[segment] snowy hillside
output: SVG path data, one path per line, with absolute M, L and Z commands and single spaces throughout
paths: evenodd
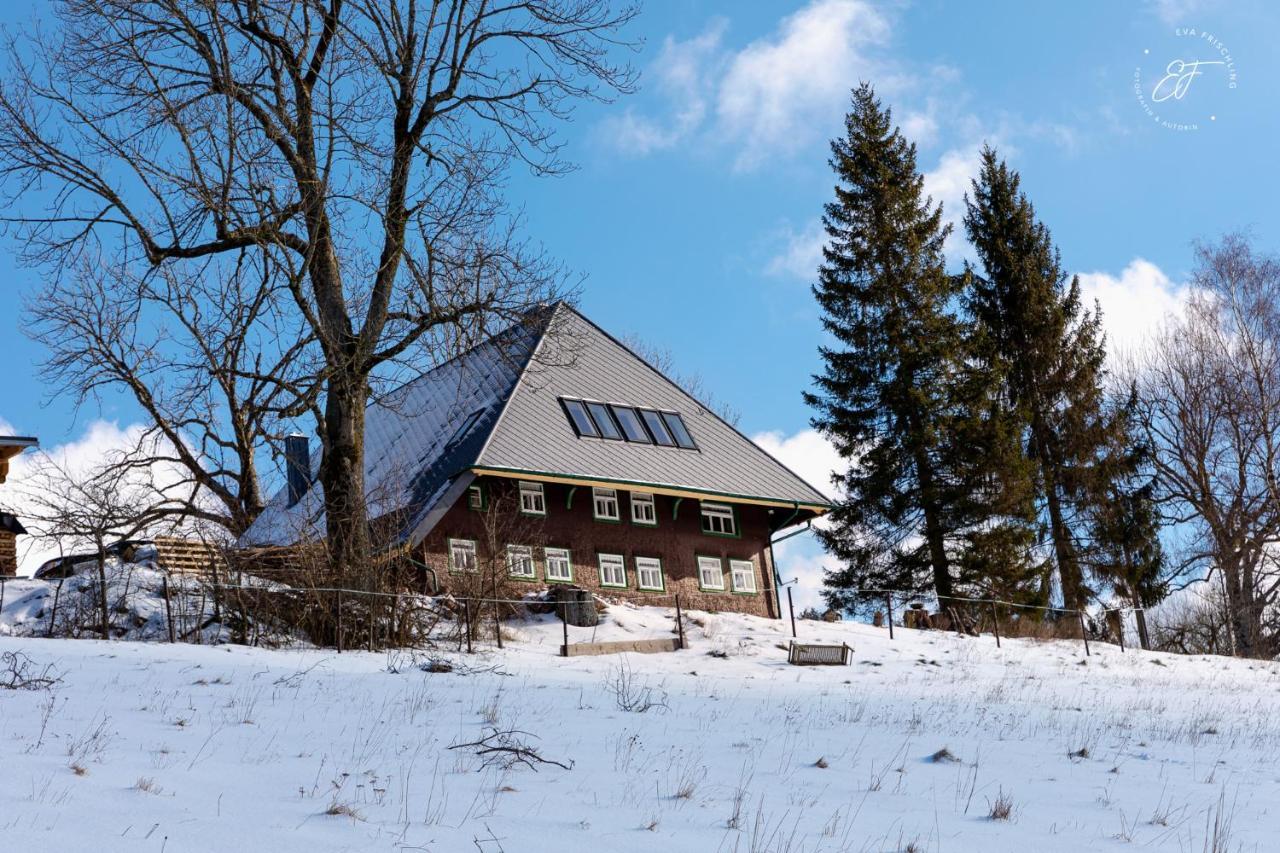
M 0 637 L 0 652 L 29 655 L 33 673 L 50 666 L 61 680 L 52 691 L 0 689 L 0 831 L 6 849 L 129 851 L 542 851 L 889 851 L 1272 850 L 1280 823 L 1280 669 L 1275 664 L 1139 653 L 1096 644 L 1087 661 L 1079 644 L 1008 641 L 899 630 L 895 640 L 870 625 L 801 623 L 801 638 L 849 642 L 856 649 L 851 667 L 801 668 L 786 664 L 787 624 L 746 617 L 692 613 L 687 651 L 668 654 L 563 659 L 555 656 L 561 628 L 552 620 L 513 627 L 516 643 L 474 656 L 445 653 L 432 663 L 408 655 Z M 669 634 L 670 612 L 614 606 L 596 639 Z M 552 762 L 508 765 L 510 755 L 449 746 L 479 740 L 495 729 Z

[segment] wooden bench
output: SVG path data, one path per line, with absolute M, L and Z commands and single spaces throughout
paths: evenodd
M 802 666 L 811 665 L 848 665 L 851 660 L 853 648 L 844 643 L 837 645 L 805 644 L 796 643 L 793 639 L 790 646 L 788 660 L 789 664 Z

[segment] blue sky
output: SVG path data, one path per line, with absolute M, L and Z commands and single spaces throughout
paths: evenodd
M 525 208 L 529 233 L 585 279 L 581 304 L 586 314 L 617 335 L 632 334 L 671 351 L 681 371 L 701 374 L 708 387 L 742 413 L 742 426 L 815 481 L 831 465 L 830 451 L 811 433 L 800 393 L 817 367 L 818 317 L 808 290 L 821 242 L 816 220 L 831 191 L 826 140 L 838 133 L 851 86 L 870 79 L 919 148 L 919 163 L 949 219 L 958 216 L 980 144 L 992 141 L 1022 173 L 1025 187 L 1059 243 L 1066 268 L 1085 274 L 1085 290 L 1102 301 L 1112 341 L 1127 345 L 1180 300 L 1194 240 L 1248 228 L 1268 248 L 1280 241 L 1271 163 L 1280 125 L 1273 83 L 1280 78 L 1280 6 L 1255 0 L 1135 2 L 861 2 L 650 2 L 632 30 L 645 43 L 633 60 L 642 73 L 642 91 L 608 105 L 582 107 L 564 130 L 567 155 L 581 167 L 569 176 L 547 179 L 513 175 L 511 197 Z M 98 418 L 126 429 L 135 413 L 117 400 L 76 413 L 67 399 L 50 396 L 37 371 L 43 353 L 21 333 L 20 302 L 34 288 L 34 273 L 14 267 L 12 245 L 0 257 L 1 420 L 52 445 L 80 440 Z M 1171 60 L 1226 61 L 1194 77 L 1183 97 L 1156 104 L 1163 119 L 1197 129 L 1164 127 L 1145 111 L 1134 85 L 1148 96 Z M 812 586 L 819 559 L 811 543 L 787 548 L 788 564 Z M 957 267 L 967 252 L 960 238 L 950 250 Z M 0 21 L 28 13 L 4 9 Z

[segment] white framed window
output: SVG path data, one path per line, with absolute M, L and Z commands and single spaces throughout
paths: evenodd
M 482 488 L 479 484 L 473 484 L 468 489 L 468 508 L 472 510 L 479 511 L 484 510 L 484 496 Z
M 617 492 L 615 489 L 593 488 L 593 514 L 595 519 L 610 521 L 620 521 Z
M 754 564 L 750 561 L 742 560 L 729 560 L 732 589 L 733 592 L 742 593 L 753 593 L 757 592 L 755 580 Z
M 476 544 L 475 540 L 449 539 L 449 571 L 454 572 L 477 572 Z
M 598 554 L 598 560 L 600 579 L 600 585 L 604 587 L 625 588 L 627 585 L 625 563 L 623 556 L 614 554 Z
M 522 513 L 536 515 L 546 515 L 545 497 L 543 484 L 534 482 L 519 481 L 520 509 Z
M 509 574 L 512 578 L 531 579 L 536 579 L 532 548 L 528 546 L 507 545 L 507 566 Z
M 573 582 L 572 567 L 569 549 L 560 548 L 544 548 L 545 579 L 550 582 Z
M 724 591 L 724 574 L 721 558 L 700 556 L 697 559 L 699 583 L 700 587 L 705 590 Z
M 632 492 L 630 496 L 631 518 L 633 523 L 642 525 L 657 526 L 656 504 L 654 495 L 650 493 Z
M 711 503 L 703 502 L 701 508 L 702 528 L 704 532 L 716 535 L 733 536 L 737 535 L 734 513 L 732 507 L 726 504 Z
M 664 591 L 665 587 L 660 559 L 647 557 L 635 557 L 635 564 L 637 585 L 640 590 L 657 591 Z

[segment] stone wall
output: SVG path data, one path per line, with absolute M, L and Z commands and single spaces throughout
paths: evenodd
M 594 519 L 592 488 L 545 483 L 546 517 L 520 514 L 515 481 L 490 478 L 483 481 L 486 508 L 480 512 L 469 508 L 465 495 L 446 515 L 423 544 L 421 556 L 436 572 L 443 588 L 488 595 L 487 589 L 463 589 L 479 581 L 448 572 L 448 542 L 450 538 L 475 540 L 481 560 L 493 573 L 480 572 L 488 577 L 499 574 L 507 544 L 526 545 L 533 549 L 537 581 L 513 582 L 546 585 L 543 551 L 546 546 L 570 550 L 574 583 L 606 597 L 669 606 L 676 592 L 687 609 L 739 612 L 772 617 L 779 616 L 767 546 L 773 519 L 790 516 L 791 510 L 736 504 L 738 536 L 713 536 L 702 531 L 700 505 L 697 499 L 656 496 L 657 526 L 632 523 L 628 491 L 618 489 L 620 522 L 608 522 Z M 623 555 L 626 564 L 627 589 L 601 587 L 597 557 L 602 553 Z M 656 557 L 662 561 L 665 590 L 657 593 L 638 589 L 635 557 Z M 709 555 L 723 560 L 726 590 L 720 592 L 700 589 L 696 557 Z M 751 561 L 755 574 L 756 593 L 733 593 L 728 560 Z

